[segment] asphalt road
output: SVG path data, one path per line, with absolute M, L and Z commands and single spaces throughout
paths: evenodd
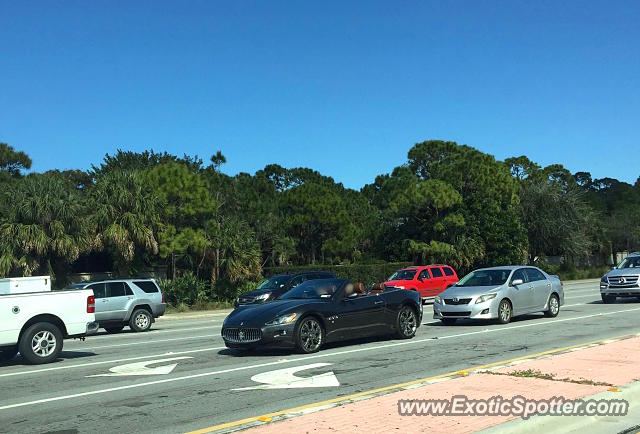
M 302 355 L 284 351 L 241 354 L 225 349 L 219 333 L 224 315 L 188 320 L 160 319 L 151 332 L 141 334 L 97 335 L 83 341 L 66 341 L 62 358 L 56 363 L 34 367 L 23 364 L 20 358 L 0 366 L 0 432 L 66 433 L 87 432 L 183 432 L 390 385 L 575 344 L 640 332 L 640 303 L 632 299 L 609 305 L 601 304 L 597 281 L 565 284 L 566 301 L 558 317 L 553 319 L 538 315 L 517 318 L 507 325 L 465 321 L 453 326 L 444 326 L 432 319 L 432 306 L 426 306 L 423 323 L 414 339 L 406 341 L 389 339 L 358 341 L 332 345 L 313 355 Z M 303 367 L 297 375 L 308 379 L 290 383 L 285 375 L 264 374 L 259 380 L 284 383 L 289 388 L 237 390 L 233 389 L 261 386 L 251 377 L 271 371 Z

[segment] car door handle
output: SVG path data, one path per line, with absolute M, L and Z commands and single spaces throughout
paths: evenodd
M 373 304 L 377 305 L 382 304 L 385 302 L 382 300 L 378 300 L 380 301 L 377 301 Z

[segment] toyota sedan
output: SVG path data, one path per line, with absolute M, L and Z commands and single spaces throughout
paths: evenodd
M 434 319 L 439 319 L 445 324 L 453 324 L 456 320 L 464 318 L 477 319 L 496 319 L 503 324 L 509 323 L 513 316 L 542 312 L 547 316 L 554 317 L 558 315 L 560 308 L 564 303 L 564 295 L 562 283 L 557 276 L 550 275 L 535 267 L 527 266 L 503 266 L 476 270 L 470 273 L 457 283 L 436 297 L 434 301 Z

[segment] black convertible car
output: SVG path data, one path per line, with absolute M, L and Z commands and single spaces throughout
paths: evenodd
M 367 293 L 362 283 L 352 283 L 347 280 L 337 279 L 324 279 L 304 282 L 283 295 L 279 300 L 266 304 L 254 306 L 239 306 L 224 321 L 221 333 L 226 346 L 230 348 L 250 349 L 262 346 L 277 346 L 294 347 L 305 353 L 311 353 L 319 350 L 324 343 L 342 340 L 395 333 L 397 337 L 404 339 L 413 337 L 422 320 L 422 304 L 417 292 L 393 288 L 375 287 Z

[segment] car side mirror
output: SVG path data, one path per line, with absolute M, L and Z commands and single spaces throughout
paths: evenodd
M 525 282 L 521 279 L 516 279 L 511 282 L 511 286 L 516 286 L 521 285 Z

